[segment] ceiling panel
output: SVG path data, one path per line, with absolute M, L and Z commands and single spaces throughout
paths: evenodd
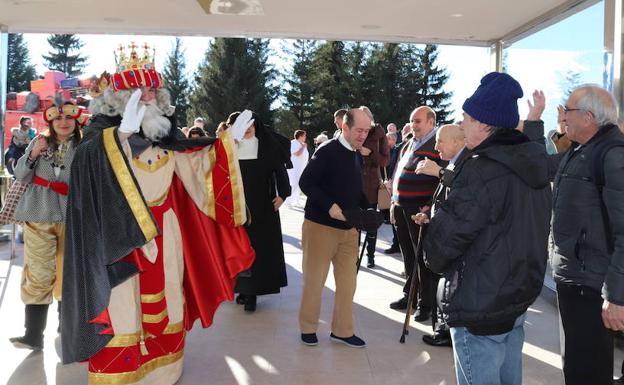
M 150 0 L 0 0 L 0 24 L 8 27 L 9 32 L 141 34 L 174 35 L 231 36 L 357 40 L 458 44 L 484 46 L 512 33 L 516 35 L 537 29 L 596 3 L 598 0 L 415 0 L 319 0 L 311 1 L 289 0 Z

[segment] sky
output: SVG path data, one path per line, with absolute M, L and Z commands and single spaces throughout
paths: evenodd
M 520 116 L 525 116 L 528 110 L 526 100 L 535 88 L 543 90 L 547 98 L 547 109 L 544 116 L 547 129 L 553 127 L 556 120 L 556 105 L 560 103 L 566 91 L 561 78 L 568 71 L 579 72 L 581 83 L 589 82 L 602 84 L 603 64 L 603 3 L 601 2 L 584 11 L 518 42 L 506 50 L 508 54 L 508 72 L 518 80 L 524 89 L 525 98 L 519 102 Z M 454 46 L 440 46 L 438 64 L 445 68 L 450 76 L 445 88 L 453 93 L 451 107 L 455 112 L 454 118 L 460 119 L 462 102 L 473 93 L 478 85 L 480 78 L 491 70 L 489 50 L 485 48 Z M 114 71 L 114 50 L 121 43 L 127 44 L 133 40 L 138 44 L 148 43 L 156 48 L 156 69 L 162 69 L 167 55 L 172 49 L 174 37 L 166 36 L 78 35 L 86 45 L 82 48 L 89 59 L 84 76 L 98 75 L 105 70 Z M 210 37 L 182 37 L 186 52 L 187 70 L 190 76 L 203 60 L 210 41 Z M 32 60 L 40 74 L 45 71 L 42 57 L 49 49 L 45 34 L 24 34 L 29 47 Z M 270 45 L 274 52 L 268 59 L 278 70 L 284 71 L 286 66 L 281 53 L 282 40 L 272 40 Z M 396 123 L 407 122 L 407 117 L 397 117 Z

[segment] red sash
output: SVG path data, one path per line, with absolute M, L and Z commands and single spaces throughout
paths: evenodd
M 41 186 L 48 188 L 57 193 L 61 195 L 68 195 L 68 185 L 63 182 L 51 182 L 40 177 L 35 175 L 33 178 L 32 183 Z

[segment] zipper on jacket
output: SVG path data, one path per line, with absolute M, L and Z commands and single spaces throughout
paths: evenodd
M 580 236 L 580 240 L 579 238 L 575 246 L 575 254 L 580 264 L 581 272 L 585 272 L 585 263 L 584 258 L 581 257 L 581 252 L 580 254 L 581 248 L 585 247 L 584 246 L 586 241 L 586 230 L 582 228 Z

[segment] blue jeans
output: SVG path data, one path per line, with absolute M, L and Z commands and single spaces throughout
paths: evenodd
M 465 327 L 454 327 L 450 329 L 453 345 L 456 374 L 458 385 L 522 385 L 522 349 L 524 341 L 524 330 L 523 325 L 526 317 L 526 313 L 517 318 L 511 331 L 503 334 L 484 336 L 471 334 Z

